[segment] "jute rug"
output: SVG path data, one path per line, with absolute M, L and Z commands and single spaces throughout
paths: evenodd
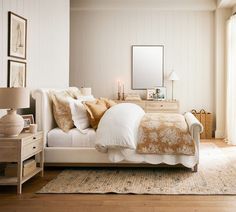
M 125 194 L 129 193 L 138 194 L 202 194 L 206 195 L 213 194 L 236 194 L 236 168 L 231 160 L 226 157 L 223 153 L 216 145 L 210 143 L 201 144 L 199 172 L 195 173 L 189 169 L 183 168 L 89 168 L 85 169 L 79 168 L 65 170 L 45 186 L 37 193 L 118 193 Z

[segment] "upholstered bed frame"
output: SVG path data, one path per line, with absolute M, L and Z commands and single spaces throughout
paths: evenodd
M 53 116 L 52 109 L 52 102 L 49 97 L 49 89 L 37 89 L 32 92 L 32 96 L 35 100 L 36 114 L 36 122 L 38 125 L 38 129 L 43 131 L 44 133 L 45 160 L 46 165 L 80 165 L 84 166 L 89 165 L 99 166 L 110 165 L 135 165 L 133 166 L 142 165 L 148 165 L 145 163 L 139 164 L 127 161 L 122 162 L 117 164 L 112 163 L 108 158 L 108 154 L 98 152 L 95 148 L 73 147 L 47 147 L 47 135 L 50 130 L 57 127 Z M 190 133 L 196 144 L 197 149 L 196 154 L 196 160 L 197 162 L 194 168 L 196 172 L 199 159 L 199 148 L 201 127 L 200 124 L 194 116 L 186 118 L 186 122 L 188 123 Z

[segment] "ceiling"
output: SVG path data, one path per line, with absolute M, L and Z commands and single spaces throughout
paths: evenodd
M 108 8 L 112 9 L 113 8 L 143 8 L 162 9 L 166 10 L 167 9 L 180 10 L 184 9 L 189 10 L 209 10 L 214 11 L 217 7 L 222 8 L 231 8 L 236 5 L 236 0 L 70 0 L 70 5 L 72 9 L 86 9 L 90 8 L 96 9 L 100 8 L 101 9 Z

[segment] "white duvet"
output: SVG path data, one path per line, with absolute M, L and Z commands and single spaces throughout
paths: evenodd
M 108 148 L 123 149 L 136 149 L 137 142 L 138 138 L 138 130 L 140 122 L 145 113 L 141 107 L 135 104 L 129 103 L 121 103 L 123 104 L 118 104 L 110 108 L 103 116 L 99 123 L 96 135 L 96 140 L 95 144 L 98 150 L 101 151 L 106 152 Z

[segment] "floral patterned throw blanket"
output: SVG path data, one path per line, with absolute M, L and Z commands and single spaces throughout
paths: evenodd
M 159 154 L 182 155 L 195 155 L 195 145 L 193 140 L 191 136 L 188 131 L 188 127 L 186 122 L 184 116 L 180 114 L 151 113 L 148 113 L 143 116 L 139 128 L 139 136 L 137 148 L 137 152 L 143 154 Z

